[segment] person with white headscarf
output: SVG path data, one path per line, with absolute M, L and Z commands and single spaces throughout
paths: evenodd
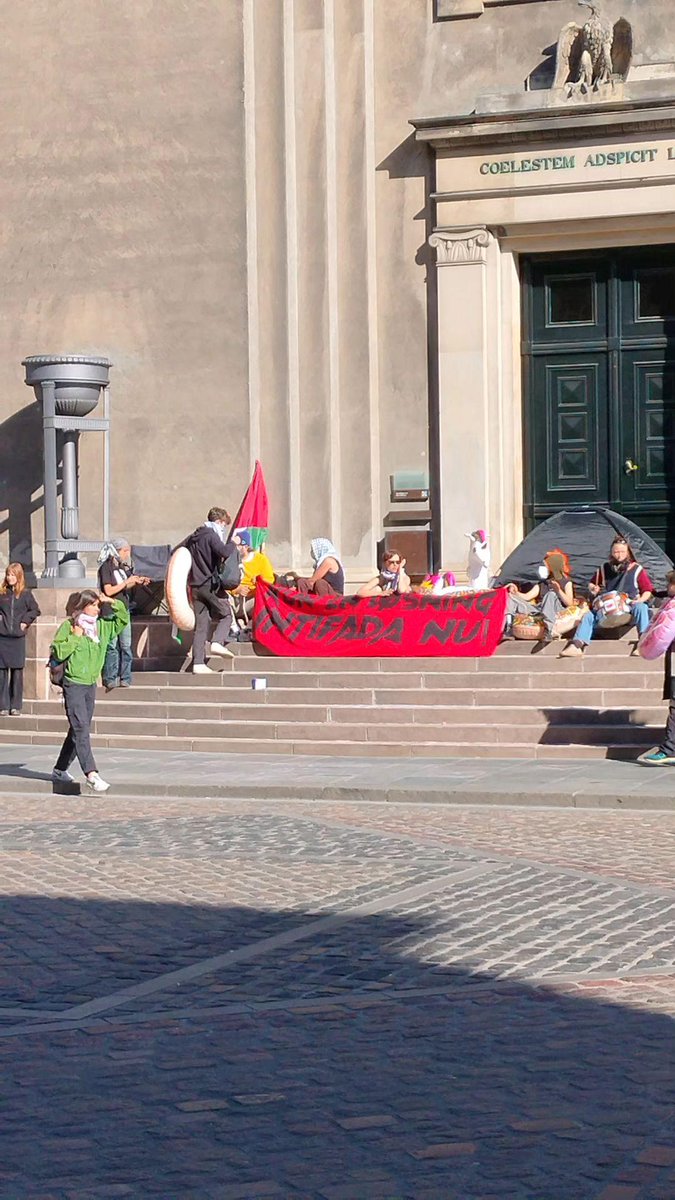
M 332 542 L 326 538 L 316 538 L 311 541 L 310 551 L 314 567 L 313 575 L 308 578 L 297 578 L 297 589 L 304 594 L 327 595 L 344 595 L 344 571 L 338 552 Z
M 127 539 L 119 538 L 105 543 L 98 556 L 99 569 L 98 576 L 100 590 L 107 598 L 121 600 L 130 612 L 133 588 L 138 584 L 148 584 L 150 580 L 134 573 L 131 561 L 131 548 Z M 127 623 L 108 643 L 102 670 L 102 681 L 107 692 L 111 691 L 118 686 L 125 687 L 131 686 L 133 658 L 131 624 Z

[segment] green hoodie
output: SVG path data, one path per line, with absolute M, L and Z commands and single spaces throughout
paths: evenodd
M 52 644 L 54 656 L 60 661 L 66 661 L 65 677 L 68 682 L 89 685 L 97 682 L 100 676 L 109 642 L 124 628 L 129 624 L 129 613 L 123 601 L 113 599 L 109 601 L 114 611 L 110 618 L 101 617 L 97 620 L 98 644 L 85 635 L 75 635 L 70 618 L 63 622 L 57 631 Z

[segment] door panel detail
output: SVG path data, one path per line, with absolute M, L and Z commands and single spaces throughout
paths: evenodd
M 675 246 L 530 257 L 523 260 L 524 363 L 526 491 L 524 509 L 526 529 L 567 505 L 587 504 L 612 507 L 637 521 L 675 555 Z

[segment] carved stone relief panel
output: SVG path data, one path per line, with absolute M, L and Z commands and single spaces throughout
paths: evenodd
M 480 16 L 486 8 L 515 4 L 534 3 L 555 3 L 559 0 L 434 0 L 434 15 L 436 20 L 456 19 Z

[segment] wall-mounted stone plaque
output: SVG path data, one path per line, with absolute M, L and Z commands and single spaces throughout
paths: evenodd
M 548 3 L 557 2 L 557 0 L 434 0 L 434 11 L 436 20 L 456 19 L 480 16 L 486 8 L 490 8 L 508 5 L 530 3 Z

